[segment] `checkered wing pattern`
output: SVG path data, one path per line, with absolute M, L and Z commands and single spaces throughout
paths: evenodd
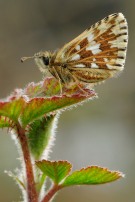
M 89 28 L 76 38 L 70 42 L 65 45 L 64 47 L 59 50 L 56 57 L 56 61 L 60 62 L 62 61 L 67 67 L 74 76 L 79 80 L 85 82 L 97 82 L 113 76 L 119 72 L 123 70 L 126 56 L 126 52 L 128 39 L 128 29 L 126 20 L 122 13 L 118 13 L 110 15 Z

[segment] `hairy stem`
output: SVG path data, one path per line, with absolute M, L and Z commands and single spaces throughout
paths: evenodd
M 41 202 L 49 202 L 56 193 L 56 192 L 62 188 L 62 187 L 58 185 L 54 185 L 45 196 Z
M 24 160 L 26 172 L 27 191 L 28 202 L 38 202 L 38 196 L 36 191 L 36 187 L 35 184 L 33 171 L 31 159 L 29 150 L 28 145 L 27 138 L 25 132 L 25 128 L 24 130 L 18 122 L 17 126 L 17 130 L 18 136 L 21 146 Z

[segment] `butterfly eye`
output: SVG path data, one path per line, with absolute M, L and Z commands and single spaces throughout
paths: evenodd
M 47 57 L 42 57 L 44 63 L 47 67 L 49 64 L 49 58 Z

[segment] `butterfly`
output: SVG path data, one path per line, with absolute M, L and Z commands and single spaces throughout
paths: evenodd
M 34 58 L 36 63 L 39 68 L 46 76 L 51 74 L 53 76 L 58 80 L 60 84 L 64 85 L 69 89 L 74 83 L 78 84 L 83 83 L 83 84 L 94 83 L 92 84 L 98 83 L 116 75 L 124 69 L 128 39 L 128 28 L 126 19 L 122 13 L 116 13 L 111 15 L 110 15 L 93 25 L 77 37 L 68 43 L 64 45 L 61 49 L 53 52 L 47 51 L 42 51 L 35 54 L 31 57 L 23 57 L 21 60 L 22 62 L 30 58 Z

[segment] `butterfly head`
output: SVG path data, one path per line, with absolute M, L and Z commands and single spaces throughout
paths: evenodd
M 47 69 L 49 68 L 51 59 L 52 56 L 50 52 L 46 51 L 45 52 L 41 52 L 37 53 L 34 55 L 34 59 L 40 70 L 43 72 Z
M 39 52 L 35 54 L 34 55 L 34 56 L 29 57 L 25 57 L 21 58 L 21 62 L 23 62 L 28 59 L 32 59 L 33 58 L 41 71 L 43 72 L 47 69 L 49 68 L 51 59 L 52 57 L 52 53 L 48 51 L 43 51 L 45 52 L 40 51 L 42 52 Z

